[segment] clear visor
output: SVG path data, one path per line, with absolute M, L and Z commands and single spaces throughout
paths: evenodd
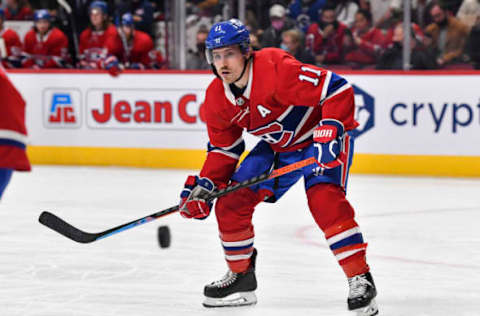
M 211 49 L 205 49 L 205 56 L 208 64 L 212 64 L 213 62 L 213 54 Z
M 231 58 L 239 54 L 245 55 L 246 52 L 242 48 L 239 44 L 238 46 L 240 50 L 236 49 L 228 49 L 224 51 L 217 51 L 214 53 L 212 49 L 206 49 L 205 52 L 206 59 L 209 64 L 213 64 L 215 60 L 218 60 Z M 238 47 L 235 45 L 236 46 L 231 45 L 233 46 L 227 46 L 224 48 L 233 48 Z

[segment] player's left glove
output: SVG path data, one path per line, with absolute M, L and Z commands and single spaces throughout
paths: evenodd
M 345 164 L 347 158 L 345 153 L 343 150 L 343 146 L 345 135 L 343 124 L 339 121 L 332 119 L 325 119 L 320 121 L 319 126 L 313 131 L 314 147 L 314 156 L 317 160 L 318 165 L 323 168 L 330 169 Z
M 184 217 L 188 218 L 205 219 L 210 213 L 213 202 L 206 200 L 206 197 L 215 191 L 215 185 L 209 178 L 201 178 L 197 176 L 188 176 L 180 196 L 181 200 L 179 206 L 180 214 Z
M 119 75 L 122 69 L 121 70 L 121 66 L 118 60 L 115 56 L 111 55 L 109 55 L 103 62 L 103 68 L 107 70 L 111 76 L 115 77 Z

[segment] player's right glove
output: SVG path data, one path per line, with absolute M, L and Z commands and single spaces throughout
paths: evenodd
M 215 185 L 209 178 L 201 178 L 197 176 L 188 176 L 180 196 L 181 200 L 179 204 L 179 211 L 182 216 L 188 218 L 205 219 L 210 213 L 213 202 L 205 200 L 215 189 Z
M 330 169 L 346 163 L 346 155 L 343 149 L 343 144 L 345 136 L 343 124 L 339 121 L 332 119 L 325 119 L 320 121 L 319 126 L 313 131 L 314 149 L 314 155 L 317 160 L 318 165 L 323 168 Z

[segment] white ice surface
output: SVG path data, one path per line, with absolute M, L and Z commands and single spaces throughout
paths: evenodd
M 101 231 L 174 205 L 185 178 L 191 171 L 174 171 L 139 169 L 60 167 L 35 167 L 32 173 L 15 173 L 0 205 L 0 316 L 131 316 L 192 315 L 299 315 L 352 315 L 346 308 L 347 282 L 308 211 L 301 181 L 276 204 L 261 204 L 255 214 L 256 246 L 259 251 L 257 263 L 258 305 L 251 307 L 219 309 L 206 309 L 201 306 L 203 285 L 222 276 L 226 270 L 214 216 L 204 221 L 188 221 L 174 214 L 90 244 L 78 244 L 39 224 L 37 220 L 41 210 L 49 210 L 82 229 L 91 232 Z M 471 316 L 480 314 L 480 179 L 397 178 L 351 175 L 348 196 L 356 211 L 365 239 L 369 242 L 368 258 L 379 293 L 377 299 L 381 315 L 439 315 Z M 168 249 L 159 249 L 155 233 L 159 225 L 169 225 L 172 232 L 172 246 Z

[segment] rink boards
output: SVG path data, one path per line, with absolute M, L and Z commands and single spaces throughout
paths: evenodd
M 10 78 L 19 89 L 27 102 L 27 126 L 29 134 L 28 154 L 34 164 L 110 165 L 167 168 L 201 168 L 208 139 L 201 109 L 206 89 L 213 76 L 206 72 L 131 72 L 115 77 L 99 72 L 66 71 L 10 72 Z M 352 171 L 358 173 L 458 176 L 480 176 L 480 74 L 473 72 L 412 72 L 408 74 L 391 72 L 352 72 L 343 74 L 355 89 L 356 118 L 360 125 L 356 132 L 355 155 Z M 247 147 L 251 148 L 257 140 L 246 135 Z

